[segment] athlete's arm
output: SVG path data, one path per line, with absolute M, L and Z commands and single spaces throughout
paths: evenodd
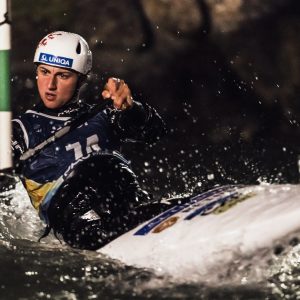
M 113 115 L 112 120 L 118 132 L 123 139 L 128 139 L 150 143 L 157 141 L 162 136 L 166 134 L 166 125 L 155 109 L 146 104 L 141 103 L 133 100 L 131 92 L 127 84 L 123 80 L 116 78 L 109 78 L 102 93 L 103 98 L 105 99 L 109 98 L 113 100 L 113 105 L 117 110 L 113 111 Z
M 157 141 L 167 133 L 166 125 L 156 110 L 147 104 L 143 104 L 137 101 L 133 101 L 133 105 L 129 108 L 123 111 L 116 113 L 115 117 L 114 122 L 118 130 L 123 136 L 123 137 L 139 141 L 143 141 L 149 143 L 153 143 Z

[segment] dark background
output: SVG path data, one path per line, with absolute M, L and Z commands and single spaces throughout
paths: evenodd
M 123 150 L 131 161 L 143 185 L 154 193 L 163 194 L 201 190 L 216 184 L 235 183 L 298 183 L 298 169 L 300 106 L 298 97 L 300 85 L 300 2 L 295 0 L 118 0 L 111 1 L 89 0 L 75 1 L 71 0 L 33 1 L 12 0 L 12 79 L 13 113 L 17 114 L 32 106 L 37 100 L 34 69 L 32 61 L 36 45 L 43 36 L 52 31 L 61 30 L 75 32 L 85 37 L 93 53 L 94 65 L 87 96 L 89 102 L 101 101 L 100 94 L 105 81 L 110 76 L 124 78 L 134 93 L 135 98 L 147 102 L 159 111 L 167 123 L 170 130 L 170 134 L 156 145 L 151 147 L 138 144 L 126 145 Z

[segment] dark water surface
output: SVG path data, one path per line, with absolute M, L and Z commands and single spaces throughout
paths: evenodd
M 156 275 L 154 271 L 132 268 L 95 252 L 87 251 L 77 251 L 62 244 L 51 235 L 38 244 L 37 239 L 42 234 L 43 227 L 25 195 L 19 182 L 16 187 L 0 194 L 0 263 L 1 267 L 0 280 L 0 299 L 165 299 L 300 299 L 300 248 L 296 240 L 287 247 L 275 249 L 272 254 L 259 253 L 251 260 L 240 258 L 230 266 L 220 266 L 220 277 L 215 270 L 195 280 L 192 276 L 180 282 L 175 282 L 170 278 Z

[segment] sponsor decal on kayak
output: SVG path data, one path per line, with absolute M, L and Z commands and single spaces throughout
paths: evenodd
M 164 221 L 156 227 L 154 229 L 152 232 L 153 233 L 159 233 L 168 228 L 172 226 L 176 223 L 179 218 L 179 216 L 173 216 L 168 219 Z
M 152 231 L 154 228 L 169 218 L 173 216 L 178 213 L 186 215 L 186 213 L 190 211 L 197 210 L 199 206 L 201 207 L 205 207 L 211 208 L 210 204 L 215 202 L 224 198 L 224 194 L 232 195 L 232 193 L 237 193 L 237 191 L 241 186 L 228 185 L 226 186 L 218 187 L 214 189 L 195 196 L 190 199 L 189 202 L 181 203 L 183 204 L 178 204 L 174 206 L 148 222 L 135 232 L 134 235 L 145 235 Z M 193 216 L 190 217 L 193 218 Z
M 205 216 L 213 213 L 214 214 L 218 214 L 222 213 L 226 211 L 240 202 L 241 202 L 255 195 L 255 194 L 250 192 L 248 193 L 242 193 L 237 191 L 232 193 L 214 201 L 206 205 L 200 207 L 195 210 L 190 214 L 183 219 L 188 220 L 190 220 L 199 215 Z
M 57 65 L 58 66 L 71 68 L 73 64 L 73 59 L 64 57 L 56 56 L 54 56 L 50 54 L 44 53 L 40 53 L 39 60 L 39 62 L 47 64 Z
M 218 206 L 212 210 L 211 213 L 216 214 L 220 214 L 225 212 L 237 204 L 246 200 L 256 195 L 252 192 L 249 193 L 243 194 L 239 194 L 234 196 L 230 199 L 229 199 L 220 205 L 216 205 Z M 209 214 L 209 212 L 206 212 L 205 215 Z

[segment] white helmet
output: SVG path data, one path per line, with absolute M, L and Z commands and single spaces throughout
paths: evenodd
M 34 63 L 40 63 L 60 67 L 71 69 L 86 75 L 91 70 L 92 66 L 92 54 L 86 41 L 80 35 L 73 33 L 61 31 L 56 31 L 45 36 L 40 42 L 36 50 L 34 58 Z

